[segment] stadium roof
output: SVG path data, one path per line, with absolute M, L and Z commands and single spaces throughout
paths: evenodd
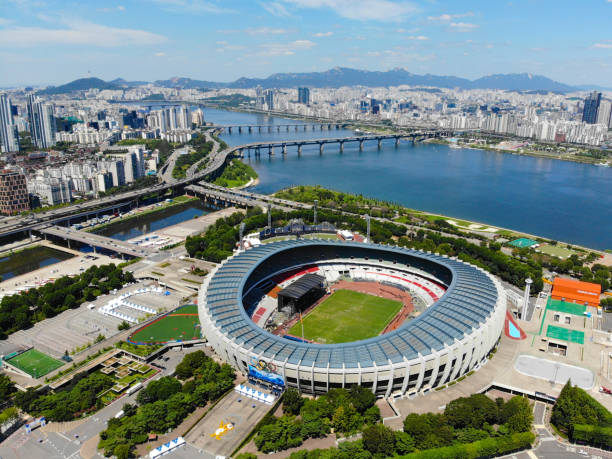
M 307 274 L 277 293 L 279 296 L 283 296 L 287 298 L 298 299 L 300 298 L 314 288 L 321 288 L 325 278 L 316 274 Z
M 324 368 L 354 368 L 395 363 L 428 355 L 460 340 L 484 324 L 494 312 L 498 298 L 497 288 L 490 277 L 478 269 L 459 261 L 437 255 L 399 247 L 325 240 L 293 240 L 266 244 L 250 249 L 230 259 L 220 267 L 211 279 L 207 289 L 206 304 L 210 317 L 223 334 L 240 346 L 259 356 L 284 362 Z M 251 321 L 241 302 L 246 290 L 261 280 L 290 268 L 327 260 L 336 260 L 340 257 L 356 262 L 384 258 L 390 261 L 417 267 L 422 271 L 443 271 L 452 278 L 445 294 L 417 318 L 408 321 L 390 333 L 356 342 L 335 344 L 317 344 L 292 341 L 265 331 Z

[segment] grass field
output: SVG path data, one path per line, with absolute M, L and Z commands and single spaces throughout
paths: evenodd
M 327 344 L 349 342 L 361 340 L 377 336 L 402 308 L 402 303 L 398 301 L 379 297 L 348 290 L 338 290 L 316 307 L 303 319 L 304 337 L 318 343 Z M 299 321 L 289 330 L 289 334 L 299 337 L 302 337 L 302 326 Z
M 129 341 L 136 344 L 162 344 L 170 341 L 183 340 L 189 340 L 201 338 L 199 318 L 196 305 L 185 305 L 171 312 L 167 315 L 137 330 L 130 336 Z
M 577 252 L 573 250 L 557 245 L 542 244 L 537 250 L 538 251 L 545 254 L 555 256 L 562 258 L 567 258 L 574 254 L 577 254 Z
M 39 378 L 64 365 L 62 361 L 53 358 L 37 350 L 32 348 L 16 356 L 9 359 L 8 363 L 29 374 L 35 378 Z

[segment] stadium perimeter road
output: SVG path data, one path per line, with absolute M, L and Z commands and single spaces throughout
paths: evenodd
M 222 399 L 194 428 L 184 439 L 197 449 L 215 455 L 229 456 L 272 407 L 263 403 L 252 400 L 233 391 Z M 232 423 L 235 427 L 226 433 L 218 440 L 210 435 L 220 427 L 220 423 Z

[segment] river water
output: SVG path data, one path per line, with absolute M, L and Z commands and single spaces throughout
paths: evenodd
M 184 204 L 181 204 L 140 216 L 136 216 L 128 219 L 107 225 L 94 233 L 124 241 L 130 239 L 171 226 L 196 217 L 207 214 L 209 212 L 201 201 L 190 201 Z
M 453 149 L 445 145 L 401 143 L 397 149 L 389 140 L 379 151 L 375 142 L 367 142 L 360 153 L 357 144 L 345 143 L 344 153 L 340 153 L 337 145 L 326 145 L 322 156 L 317 146 L 304 146 L 302 155 L 298 156 L 295 148 L 289 149 L 285 157 L 278 150 L 273 158 L 262 152 L 261 159 L 244 158 L 258 172 L 260 182 L 255 191 L 267 193 L 295 184 L 317 184 L 340 191 L 356 193 L 402 204 L 407 207 L 512 229 L 598 249 L 612 248 L 612 168 L 548 159 L 469 149 Z M 352 136 L 353 132 L 345 129 L 326 131 L 286 131 L 223 134 L 223 138 L 230 146 L 259 141 Z M 261 115 L 206 109 L 204 118 L 217 124 L 281 124 L 302 122 Z

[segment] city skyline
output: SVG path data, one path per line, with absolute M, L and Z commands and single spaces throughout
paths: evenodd
M 322 71 L 337 66 L 377 70 L 401 67 L 413 72 L 474 78 L 497 73 L 535 73 L 569 84 L 610 86 L 612 43 L 605 35 L 607 20 L 612 12 L 612 1 L 596 0 L 589 5 L 590 27 L 577 34 L 569 32 L 585 9 L 579 4 L 525 1 L 489 4 L 480 0 L 461 5 L 448 2 L 369 0 L 350 2 L 343 0 L 280 0 L 269 2 L 220 2 L 196 0 L 167 0 L 95 3 L 89 1 L 67 5 L 58 1 L 7 0 L 0 8 L 0 58 L 11 70 L 0 77 L 0 86 L 55 85 L 90 75 L 108 80 L 120 77 L 131 80 L 153 80 L 181 76 L 214 81 L 231 81 L 241 77 L 266 77 L 274 73 Z

